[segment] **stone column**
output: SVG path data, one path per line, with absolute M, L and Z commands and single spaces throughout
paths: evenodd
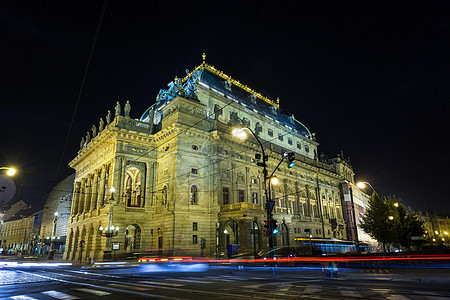
M 111 173 L 110 182 L 110 186 L 108 187 L 114 187 L 116 191 L 114 195 L 114 197 L 117 202 L 117 204 L 122 203 L 123 199 L 122 194 L 123 187 L 122 186 L 122 180 L 124 172 L 125 172 L 124 167 L 124 159 L 120 157 L 116 157 L 114 161 L 113 170 Z
M 98 206 L 103 206 L 104 204 L 105 194 L 104 196 L 105 191 L 106 169 L 106 165 L 103 165 L 101 169 L 100 171 L 99 169 L 100 175 L 100 180 L 98 198 Z
M 92 185 L 92 189 L 91 202 L 90 209 L 93 210 L 97 208 L 98 184 L 98 171 L 97 169 L 94 173 Z
M 78 214 L 79 214 L 83 213 L 84 207 L 84 200 L 86 196 L 86 178 L 83 178 L 80 184 L 80 192 L 78 206 Z
M 145 186 L 142 194 L 144 198 L 146 208 L 153 205 L 153 189 L 154 191 L 153 182 L 153 172 L 154 170 L 153 163 L 147 162 L 146 163 L 145 185 Z
M 84 207 L 84 211 L 82 212 L 86 212 L 89 211 L 90 207 L 90 203 L 92 187 L 92 176 L 93 175 L 89 174 L 86 183 L 85 196 L 85 200 L 84 202 L 85 206 Z
M 78 208 L 80 193 L 80 182 L 74 182 L 74 192 L 72 202 L 71 214 L 74 215 L 76 215 L 78 212 Z

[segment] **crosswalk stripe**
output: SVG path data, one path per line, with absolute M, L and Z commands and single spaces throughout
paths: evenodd
M 111 293 L 103 291 L 90 289 L 86 288 L 77 288 L 78 292 L 79 291 L 90 293 L 98 296 L 110 295 Z
M 185 286 L 185 284 L 177 283 L 167 283 L 163 282 L 147 281 L 138 281 L 138 283 L 147 284 L 159 285 L 163 285 L 175 287 Z
M 341 294 L 346 297 L 361 298 L 362 298 L 362 295 L 358 292 L 356 290 L 350 289 L 344 289 L 340 290 Z
M 41 292 L 41 293 L 57 299 L 79 299 L 79 297 L 74 296 L 64 293 L 53 290 L 51 290 L 49 291 Z
M 313 294 L 321 291 L 322 286 L 306 286 L 304 290 L 304 293 L 307 294 Z
M 16 300 L 35 300 L 38 298 L 34 298 L 29 296 L 24 295 L 21 295 L 17 296 L 9 297 Z

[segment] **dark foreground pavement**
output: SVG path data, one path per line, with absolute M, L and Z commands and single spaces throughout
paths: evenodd
M 205 264 L 139 265 L 128 264 L 119 266 L 115 265 L 81 266 L 41 267 L 35 266 L 8 267 L 0 269 L 0 299 L 139 299 L 143 298 L 160 299 L 232 299 L 239 298 L 270 299 L 400 299 L 450 299 L 450 270 L 445 268 L 439 269 L 393 269 L 379 268 L 357 269 L 340 269 L 336 278 L 324 276 L 319 266 L 274 268 L 263 267 L 209 266 Z

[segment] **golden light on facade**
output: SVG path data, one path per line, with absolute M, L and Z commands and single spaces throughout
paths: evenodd
M 244 129 L 239 128 L 235 128 L 232 132 L 233 135 L 241 139 L 245 139 L 247 136 L 246 131 L 245 133 Z

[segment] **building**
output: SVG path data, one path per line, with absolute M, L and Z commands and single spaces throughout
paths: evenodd
M 441 246 L 450 247 L 450 235 L 449 237 L 450 229 L 450 220 L 449 216 L 441 216 L 434 213 L 425 213 L 421 211 L 417 211 L 418 216 L 419 220 L 423 222 L 423 226 L 425 230 L 425 238 L 428 244 L 432 246 Z
M 42 218 L 42 223 L 39 236 L 41 253 L 45 253 L 49 250 L 52 240 L 54 241 L 56 253 L 62 254 L 64 252 L 67 232 L 67 226 L 71 212 L 73 189 L 73 183 L 75 178 L 75 174 L 72 174 L 60 182 L 53 188 L 48 197 L 44 206 Z M 54 226 L 55 222 L 55 216 L 56 218 L 56 227 Z
M 273 213 L 280 231 L 275 236 L 275 244 L 281 246 L 304 246 L 309 237 L 326 241 L 347 239 L 344 198 L 340 187 L 354 171 L 342 160 L 318 160 L 317 149 L 319 144 L 312 133 L 292 115 L 288 116 L 280 111 L 279 102 L 269 99 L 204 62 L 182 79 L 176 77 L 167 90 L 160 90 L 155 103 L 144 112 L 140 119 L 130 119 L 130 103 L 125 104 L 124 115 L 118 102 L 113 117 L 109 110 L 105 123 L 102 117 L 98 126 L 94 126 L 81 141 L 79 153 L 69 164 L 76 170 L 72 209 L 68 225 L 68 240 L 64 257 L 71 260 L 101 259 L 108 247 L 107 240 L 99 229 L 108 226 L 109 218 L 118 234 L 111 239 L 115 258 L 138 252 L 142 255 L 182 255 L 224 257 L 232 255 L 252 256 L 268 247 L 264 224 L 266 217 L 262 168 L 256 164 L 261 161 L 261 147 L 251 135 L 244 142 L 231 133 L 237 127 L 250 127 L 262 143 L 267 159 L 269 175 L 281 161 L 282 150 L 295 153 L 296 165 L 290 169 L 283 161 L 273 175 L 279 178 L 279 184 L 270 188 L 271 198 L 276 202 Z M 109 192 L 112 186 L 116 192 Z
M 372 252 L 377 250 L 378 246 L 378 242 L 372 238 L 365 232 L 364 232 L 360 226 L 362 222 L 362 217 L 366 212 L 369 205 L 370 196 L 359 188 L 358 188 L 353 179 L 353 173 L 352 176 L 341 185 L 344 200 L 347 224 L 347 231 L 348 239 L 353 241 L 359 245 L 358 251 L 367 251 Z
M 40 228 L 42 220 L 42 210 L 38 211 L 32 208 L 19 211 L 23 214 L 17 214 L 1 224 L 0 229 L 0 242 L 1 253 L 6 253 L 10 254 L 17 253 L 21 253 L 32 254 L 36 253 L 39 239 L 38 238 Z

